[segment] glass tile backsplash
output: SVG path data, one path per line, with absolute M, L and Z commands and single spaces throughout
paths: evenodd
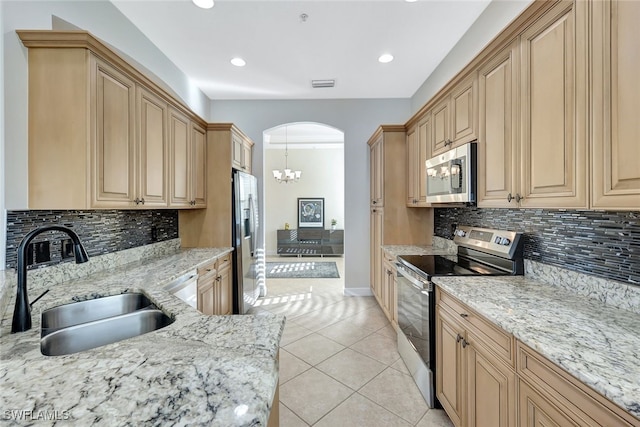
M 640 211 L 616 212 L 565 210 L 523 209 L 495 209 L 471 207 L 462 208 L 436 208 L 434 218 L 435 236 L 452 239 L 455 224 L 519 231 L 524 233 L 524 254 L 525 258 L 583 273 L 640 286 Z
M 178 237 L 178 210 L 134 210 L 54 211 L 50 210 L 44 211 L 29 210 L 31 211 L 7 211 L 6 268 L 14 268 L 17 260 L 17 249 L 22 239 L 29 231 L 40 226 L 55 224 L 63 225 L 73 228 L 79 236 L 90 257 L 110 253 L 176 238 Z M 48 241 L 49 260 L 39 262 L 37 266 L 52 265 L 72 260 L 74 258 L 63 259 L 63 241 L 68 238 L 63 232 L 42 233 L 34 239 L 33 243 Z M 41 249 L 41 245 L 33 245 L 33 260 L 48 258 L 35 250 Z

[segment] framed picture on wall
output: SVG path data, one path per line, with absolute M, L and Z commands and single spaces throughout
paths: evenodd
M 298 228 L 324 228 L 324 198 L 298 198 Z

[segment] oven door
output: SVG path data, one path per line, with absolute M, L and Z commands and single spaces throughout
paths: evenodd
M 435 294 L 433 290 L 433 284 L 425 280 L 417 278 L 414 274 L 408 271 L 402 265 L 397 265 L 397 285 L 398 319 L 399 329 L 411 344 L 414 349 L 425 363 L 427 367 L 431 368 L 432 356 L 431 348 L 433 343 L 432 337 L 435 338 L 432 333 L 435 301 Z

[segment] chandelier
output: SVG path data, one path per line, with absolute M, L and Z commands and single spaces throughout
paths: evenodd
M 285 166 L 284 170 L 273 170 L 273 175 L 278 183 L 292 183 L 296 182 L 300 179 L 302 171 L 298 170 L 294 171 L 288 168 L 287 157 L 288 159 L 288 125 L 285 129 Z

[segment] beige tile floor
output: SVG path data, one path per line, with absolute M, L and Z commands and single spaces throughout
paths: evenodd
M 384 427 L 406 426 L 427 427 L 453 426 L 442 410 L 429 410 L 396 350 L 396 334 L 373 297 L 343 297 L 344 258 L 274 258 L 267 261 L 295 262 L 336 261 L 341 279 L 267 279 L 268 295 L 259 300 L 253 312 L 267 311 L 285 315 L 287 319 L 280 350 L 280 423 L 281 427 L 316 426 L 347 427 L 351 426 Z

